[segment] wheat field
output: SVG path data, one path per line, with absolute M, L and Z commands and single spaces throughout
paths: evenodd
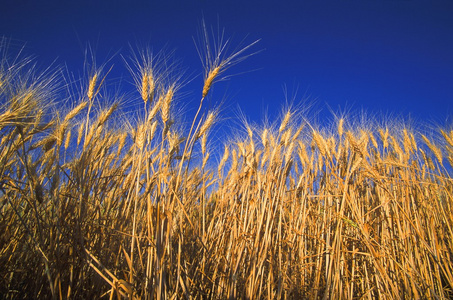
M 8 56 L 3 41 L 0 68 L 0 267 L 0 294 L 3 299 L 47 298 L 62 299 L 346 299 L 451 299 L 453 295 L 453 196 L 451 171 L 453 164 L 453 130 L 441 127 L 432 132 L 420 131 L 392 120 L 359 123 L 345 115 L 319 127 L 296 109 L 283 110 L 281 119 L 269 125 L 243 124 L 244 132 L 227 138 L 221 154 L 213 150 L 212 128 L 219 119 L 219 109 L 207 110 L 204 103 L 216 82 L 228 68 L 248 57 L 249 45 L 225 56 L 222 47 L 199 47 L 205 72 L 198 109 L 190 123 L 177 124 L 175 100 L 181 87 L 180 77 L 174 75 L 147 51 L 140 52 L 128 63 L 140 103 L 140 117 L 133 121 L 122 118 L 120 103 L 106 89 L 107 67 L 93 68 L 81 82 L 81 93 L 73 93 L 63 109 L 59 103 L 61 79 L 57 72 L 37 72 L 32 60 Z

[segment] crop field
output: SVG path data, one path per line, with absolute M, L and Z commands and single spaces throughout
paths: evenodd
M 137 51 L 126 63 L 136 84 L 140 110 L 134 121 L 121 112 L 121 100 L 108 87 L 109 66 L 92 67 L 75 87 L 56 72 L 37 70 L 33 60 L 8 54 L 6 42 L 2 42 L 0 74 L 0 299 L 235 299 L 416 299 L 420 298 L 449 299 L 453 298 L 453 182 L 451 176 L 453 161 L 453 129 L 446 128 L 424 131 L 395 120 L 358 122 L 353 116 L 339 115 L 329 124 L 316 125 L 298 109 L 283 109 L 280 120 L 264 125 L 242 124 L 243 133 L 227 137 L 219 147 L 212 133 L 221 116 L 221 109 L 205 109 L 215 83 L 230 67 L 248 57 L 253 44 L 225 54 L 223 46 L 199 48 L 205 72 L 203 84 L 195 94 L 200 97 L 198 110 L 191 121 L 179 122 L 177 98 L 182 86 L 177 72 L 149 51 Z

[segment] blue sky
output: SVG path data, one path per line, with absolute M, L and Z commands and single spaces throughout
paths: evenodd
M 225 99 L 224 114 L 228 116 L 239 107 L 250 121 L 259 123 L 267 112 L 273 119 L 285 103 L 285 88 L 289 99 L 294 98 L 296 104 L 307 98 L 316 102 L 316 109 L 324 109 L 320 116 L 329 115 L 327 106 L 335 110 L 366 110 L 369 115 L 392 114 L 396 116 L 409 117 L 418 121 L 448 124 L 453 120 L 453 1 L 378 0 L 342 1 L 303 0 L 293 1 L 223 1 L 205 0 L 183 1 L 72 1 L 62 0 L 56 1 L 4 0 L 0 14 L 0 34 L 11 39 L 11 48 L 18 49 L 25 44 L 25 54 L 36 55 L 39 64 L 44 67 L 56 60 L 57 65 L 67 65 L 70 72 L 83 75 L 84 51 L 89 43 L 94 50 L 98 63 L 103 63 L 119 51 L 124 57 L 129 55 L 129 45 L 149 45 L 156 52 L 163 48 L 174 51 L 174 56 L 186 70 L 186 84 L 181 91 L 180 99 L 190 113 L 197 107 L 202 87 L 202 67 L 193 42 L 203 16 L 208 26 L 225 28 L 226 35 L 231 36 L 233 45 L 245 38 L 246 43 L 261 39 L 254 49 L 261 52 L 229 70 L 226 74 L 239 74 L 226 81 L 217 83 L 212 94 L 211 104 Z M 121 58 L 118 54 L 107 65 L 115 64 L 109 77 L 111 85 L 124 78 L 124 90 L 130 89 L 130 78 Z

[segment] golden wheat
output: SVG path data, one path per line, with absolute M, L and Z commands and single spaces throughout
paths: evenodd
M 220 70 L 220 66 L 216 66 L 218 67 L 213 68 L 208 74 L 204 82 L 204 84 L 202 92 L 202 98 L 205 98 L 210 90 L 213 83 Z
M 453 266 L 451 262 L 453 222 L 453 207 L 451 171 L 453 160 L 453 131 L 440 130 L 443 140 L 429 139 L 412 128 L 393 126 L 389 129 L 370 126 L 354 129 L 344 124 L 356 124 L 345 116 L 332 124 L 314 125 L 307 122 L 297 124 L 299 112 L 286 110 L 280 122 L 262 127 L 245 123 L 243 135 L 227 136 L 222 158 L 216 150 L 218 140 L 209 134 L 218 118 L 218 110 L 205 111 L 202 100 L 195 118 L 187 128 L 173 115 L 177 82 L 164 89 L 160 84 L 163 74 L 153 78 L 156 101 L 151 103 L 151 57 L 145 57 L 135 79 L 141 99 L 146 102 L 145 112 L 137 112 L 138 121 L 112 122 L 113 115 L 123 115 L 116 103 L 103 109 L 94 109 L 93 104 L 103 80 L 90 78 L 88 92 L 73 109 L 55 111 L 47 103 L 51 93 L 21 86 L 15 95 L 8 94 L 16 89 L 0 88 L 0 97 L 9 101 L 0 107 L 0 212 L 0 258 L 3 267 L 0 271 L 0 295 L 7 299 L 32 298 L 129 298 L 133 299 L 200 298 L 225 299 L 235 298 L 342 299 L 390 299 L 419 298 L 448 299 L 453 297 Z M 206 97 L 229 58 L 211 57 L 202 95 Z M 13 77 L 0 76 L 3 85 L 14 86 Z M 84 118 L 77 117 L 87 106 L 88 111 Z M 223 66 L 214 73 L 214 66 Z
M 93 74 L 93 75 L 90 79 L 87 94 L 89 100 L 92 101 L 93 98 L 95 94 L 95 89 L 98 77 L 98 73 L 97 72 Z

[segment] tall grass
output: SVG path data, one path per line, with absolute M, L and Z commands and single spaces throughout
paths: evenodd
M 358 125 L 344 117 L 322 128 L 308 122 L 296 111 L 285 110 L 281 122 L 262 128 L 245 125 L 247 135 L 230 137 L 222 155 L 209 152 L 210 130 L 219 112 L 206 112 L 202 104 L 216 79 L 232 61 L 241 60 L 248 46 L 226 57 L 219 54 L 226 49 L 220 45 L 213 56 L 209 47 L 199 109 L 190 127 L 181 129 L 175 122 L 173 104 L 181 83 L 172 81 L 150 56 L 144 55 L 129 65 L 137 67 L 134 77 L 146 116 L 134 124 L 119 126 L 111 118 L 118 113 L 116 103 L 96 111 L 105 74 L 94 71 L 72 109 L 56 110 L 50 103 L 59 99 L 54 76 L 38 76 L 29 61 L 13 62 L 3 55 L 0 70 L 0 184 L 0 295 L 4 298 L 69 298 L 73 299 L 116 298 L 172 299 L 187 298 L 231 298 L 262 299 L 287 298 L 383 299 L 426 298 L 446 299 L 453 297 L 452 231 L 453 227 L 452 201 L 453 183 L 449 173 L 453 162 L 453 131 L 439 130 L 439 137 L 434 138 L 402 126 Z

